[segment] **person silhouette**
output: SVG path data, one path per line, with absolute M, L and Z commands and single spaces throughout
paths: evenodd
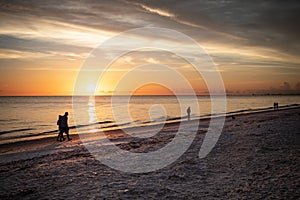
M 66 113 L 61 117 L 60 124 L 62 132 L 62 136 L 64 132 L 65 132 L 69 141 L 72 140 L 69 136 L 69 132 L 68 121 L 68 112 L 64 112 Z
M 61 125 L 61 123 L 62 115 L 59 115 L 57 123 L 59 132 L 57 137 L 57 141 L 62 141 L 66 139 L 63 137 L 63 131 Z
M 274 102 L 273 105 L 274 110 L 278 110 L 278 106 L 279 108 L 278 103 L 279 102 Z
M 190 107 L 187 108 L 187 112 L 188 122 L 190 119 L 190 115 L 191 111 Z

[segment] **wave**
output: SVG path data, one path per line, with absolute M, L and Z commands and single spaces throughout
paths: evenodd
M 17 129 L 5 131 L 1 131 L 0 134 L 1 135 L 10 133 L 19 132 L 32 130 L 36 130 L 33 128 L 24 128 L 22 129 Z
M 234 111 L 229 112 L 225 113 L 226 115 L 231 114 L 247 113 L 255 112 L 260 111 L 266 111 L 275 109 L 272 107 L 265 107 L 263 108 L 255 108 L 245 109 Z M 289 104 L 287 105 L 279 106 L 279 108 L 297 107 L 300 106 L 300 104 Z
M 72 129 L 86 127 L 95 125 L 100 124 L 107 124 L 115 122 L 113 121 L 107 120 L 105 121 L 97 122 L 93 123 L 78 125 L 70 126 L 69 129 Z M 1 135 L 13 133 L 18 132 L 29 131 L 38 130 L 35 128 L 23 128 L 21 129 L 14 129 L 5 131 L 1 131 L 0 134 Z M 35 134 L 35 133 L 30 134 L 21 136 L 15 136 L 12 138 L 24 137 L 39 136 L 39 135 L 55 133 L 58 132 L 58 129 L 54 129 L 56 130 L 51 130 L 38 133 Z

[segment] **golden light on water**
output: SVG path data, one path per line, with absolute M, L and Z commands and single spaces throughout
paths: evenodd
M 90 96 L 88 103 L 88 111 L 89 119 L 89 123 L 93 123 L 97 122 L 97 119 L 95 107 L 95 101 L 94 96 Z

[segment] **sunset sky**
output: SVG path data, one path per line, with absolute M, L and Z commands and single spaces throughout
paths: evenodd
M 208 1 L 190 0 L 186 1 L 174 0 L 132 1 L 128 0 L 72 1 L 52 1 L 48 0 L 42 1 L 31 0 L 27 1 L 0 1 L 0 96 L 19 95 L 72 95 L 77 75 L 83 63 L 92 50 L 108 39 L 124 31 L 136 28 L 147 27 L 158 27 L 172 29 L 183 33 L 197 41 L 207 52 L 212 58 L 222 76 L 227 91 L 231 94 L 274 93 L 300 93 L 300 1 Z M 170 66 L 186 77 L 193 87 L 197 94 L 205 94 L 206 90 L 205 83 L 200 75 L 196 73 L 192 66 L 183 59 L 169 52 L 146 52 L 132 51 L 112 63 L 112 67 L 100 84 L 98 94 L 111 94 L 121 76 L 132 67 L 148 64 L 161 64 Z M 137 94 L 169 94 L 170 90 L 157 85 L 149 86 L 138 89 Z M 137 73 L 136 77 L 160 74 L 159 70 L 151 68 L 144 68 Z M 181 88 L 177 81 L 171 76 L 165 78 L 184 92 L 185 88 Z M 132 92 L 125 89 L 119 91 L 120 95 Z

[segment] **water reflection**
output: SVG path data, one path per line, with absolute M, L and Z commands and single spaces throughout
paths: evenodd
M 95 98 L 94 96 L 90 96 L 89 98 L 88 105 L 88 111 L 89 119 L 89 123 L 95 123 L 96 121 L 96 117 L 97 119 L 96 115 L 95 104 Z

